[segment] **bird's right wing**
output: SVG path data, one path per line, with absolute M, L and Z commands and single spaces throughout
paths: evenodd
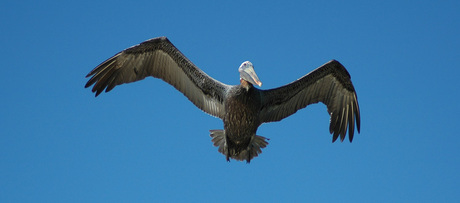
M 161 79 L 170 84 L 185 95 L 189 100 L 202 110 L 216 117 L 223 118 L 224 112 L 224 103 L 225 96 L 230 86 L 222 83 L 209 76 L 197 67 L 188 59 L 165 37 L 160 37 L 145 41 L 138 45 L 129 48 L 120 52 L 103 62 L 91 71 L 86 77 L 91 77 L 85 86 L 87 88 L 94 84 L 92 90 L 97 96 L 104 90 L 108 92 L 118 85 L 138 81 L 150 76 Z
M 262 100 L 262 108 L 260 114 L 260 118 L 261 122 L 271 122 L 278 121 L 293 114 L 298 110 L 304 108 L 310 104 L 321 102 L 325 104 L 331 117 L 330 122 L 330 133 L 333 133 L 333 142 L 340 136 L 343 142 L 348 128 L 350 142 L 352 141 L 354 132 L 355 120 L 358 132 L 360 131 L 360 114 L 357 96 L 348 72 L 338 61 L 332 60 L 299 79 L 287 85 L 277 88 L 269 90 L 263 90 L 261 94 Z

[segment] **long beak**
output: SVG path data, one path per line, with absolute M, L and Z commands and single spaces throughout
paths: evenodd
M 255 85 L 258 85 L 259 87 L 263 84 L 262 83 L 259 79 L 253 68 L 254 67 L 249 67 L 244 69 L 241 75 L 243 79 Z

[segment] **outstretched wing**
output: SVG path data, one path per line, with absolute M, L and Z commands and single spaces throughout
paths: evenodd
M 262 107 L 260 115 L 261 122 L 270 122 L 279 121 L 293 114 L 298 110 L 304 108 L 310 104 L 321 102 L 325 104 L 331 117 L 330 122 L 330 133 L 333 134 L 333 142 L 340 136 L 342 142 L 344 139 L 348 128 L 350 142 L 352 141 L 354 132 L 355 122 L 359 133 L 360 129 L 360 112 L 356 93 L 349 74 L 342 64 L 335 60 L 332 60 L 299 79 L 287 85 L 274 89 L 262 91 Z
M 223 118 L 224 110 L 223 102 L 225 98 L 226 93 L 230 86 L 222 83 L 212 78 L 197 67 L 188 59 L 165 37 L 160 37 L 145 41 L 138 45 L 129 48 L 120 52 L 103 62 L 91 71 L 86 77 L 91 77 L 85 86 L 87 88 L 94 84 L 92 90 L 97 96 L 104 90 L 108 92 L 118 85 L 138 81 L 150 76 L 161 79 L 173 86 L 182 93 L 199 108 L 207 113 L 217 117 Z

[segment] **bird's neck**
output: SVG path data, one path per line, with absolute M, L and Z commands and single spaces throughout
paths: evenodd
M 251 84 L 247 81 L 243 79 L 240 79 L 240 84 L 246 91 L 250 90 L 248 89 L 253 85 Z

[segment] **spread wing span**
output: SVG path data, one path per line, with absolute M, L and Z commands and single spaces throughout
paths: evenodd
M 129 48 L 120 52 L 103 62 L 91 71 L 86 77 L 91 77 L 84 87 L 94 85 L 92 90 L 97 96 L 104 90 L 108 92 L 118 85 L 138 81 L 150 76 L 161 79 L 173 86 L 179 91 L 183 93 L 189 100 L 199 108 L 207 113 L 220 118 L 224 116 L 224 102 L 226 93 L 230 86 L 222 83 L 209 76 L 197 67 L 188 59 L 165 37 L 161 37 L 148 40 L 138 45 Z

